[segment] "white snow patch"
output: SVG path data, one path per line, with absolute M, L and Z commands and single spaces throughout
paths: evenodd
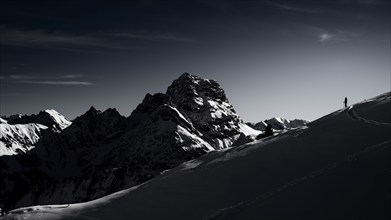
M 69 121 L 62 115 L 55 110 L 53 109 L 48 109 L 44 111 L 49 114 L 59 126 L 61 130 L 62 130 L 71 125 L 72 122 Z
M 192 143 L 188 146 L 190 147 L 182 147 L 183 149 L 187 151 L 192 149 L 193 148 L 202 148 L 206 147 L 207 149 L 211 151 L 215 149 L 208 143 L 199 137 L 191 133 L 181 126 L 179 124 L 177 127 L 177 133 L 179 138 L 178 142 L 182 143 L 190 141 Z
M 241 123 L 239 124 L 240 132 L 242 132 L 242 133 L 247 136 L 250 135 L 258 135 L 263 132 L 260 132 L 262 131 L 256 130 L 254 129 L 245 124 Z
M 0 156 L 7 155 L 13 155 L 18 154 L 18 151 L 26 152 L 34 148 L 34 144 L 39 140 L 41 131 L 47 129 L 48 127 L 37 123 L 21 124 L 11 125 L 2 123 L 0 126 Z
M 0 123 L 6 123 L 8 122 L 4 119 L 0 118 Z

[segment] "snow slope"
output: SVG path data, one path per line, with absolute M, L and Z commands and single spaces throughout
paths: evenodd
M 47 127 L 43 125 L 34 123 L 24 124 L 19 124 L 13 125 L 6 123 L 1 122 L 0 125 L 0 156 L 7 155 L 15 155 L 21 152 L 26 152 L 32 149 L 39 139 L 43 130 L 47 129 Z
M 53 109 L 48 109 L 44 111 L 51 116 L 50 117 L 54 120 L 54 125 L 56 128 L 57 126 L 59 130 L 62 130 L 71 125 L 71 122 L 69 121 L 62 115 L 55 110 Z
M 237 147 L 211 152 L 191 161 L 187 162 L 139 186 L 104 197 L 90 202 L 65 205 L 53 205 L 22 208 L 10 212 L 1 219 L 183 219 L 391 219 L 389 210 L 391 198 L 390 188 L 391 182 L 391 162 L 389 158 L 391 151 L 391 94 L 390 92 L 332 113 L 308 124 L 308 126 L 288 131 L 281 134 Z

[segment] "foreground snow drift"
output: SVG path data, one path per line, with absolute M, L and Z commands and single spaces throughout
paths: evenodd
M 391 196 L 389 188 L 391 184 L 391 162 L 389 158 L 391 151 L 391 117 L 389 113 L 391 108 L 391 92 L 373 99 L 333 113 L 315 121 L 304 127 L 258 141 L 233 148 L 211 152 L 197 159 L 185 163 L 142 185 L 86 203 L 51 206 L 38 206 L 18 209 L 10 212 L 2 219 L 184 219 L 390 219 L 391 215 L 389 211 Z

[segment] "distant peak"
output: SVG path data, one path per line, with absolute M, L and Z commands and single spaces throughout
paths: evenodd
M 93 106 L 91 106 L 88 111 L 97 111 L 95 107 Z
M 59 112 L 55 111 L 57 110 L 51 109 L 47 109 L 43 111 L 51 115 L 55 114 L 53 115 L 59 115 Z
M 98 110 L 93 106 L 91 106 L 87 112 L 84 114 L 96 115 L 101 113 L 102 112 Z

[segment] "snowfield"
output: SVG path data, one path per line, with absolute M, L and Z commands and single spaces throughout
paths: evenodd
M 391 182 L 391 91 L 371 99 L 337 111 L 310 123 L 305 127 L 290 130 L 277 135 L 236 147 L 210 152 L 194 160 L 186 162 L 141 185 L 86 203 L 36 206 L 17 209 L 9 212 L 0 219 L 150 219 L 200 219 L 205 220 L 222 219 L 391 219 L 391 194 L 390 190 Z

